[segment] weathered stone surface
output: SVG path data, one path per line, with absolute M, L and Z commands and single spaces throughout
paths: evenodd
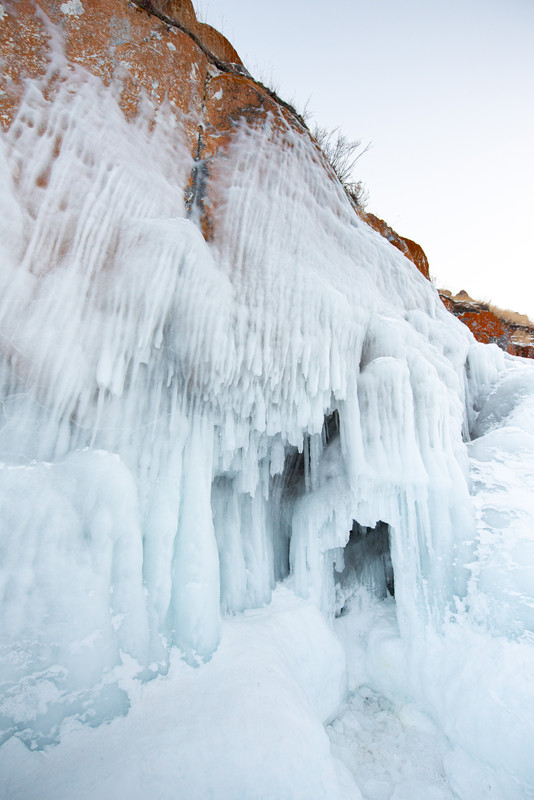
M 244 120 L 252 127 L 263 125 L 270 111 L 271 124 L 298 128 L 308 136 L 295 114 L 250 77 L 233 71 L 225 72 L 214 66 L 204 47 L 217 59 L 234 64 L 241 64 L 239 57 L 228 41 L 210 26 L 198 22 L 191 0 L 141 0 L 135 5 L 124 0 L 41 0 L 37 3 L 32 0 L 7 1 L 0 50 L 5 65 L 0 110 L 4 127 L 9 127 L 23 90 L 22 76 L 41 77 L 48 73 L 54 51 L 62 47 L 69 64 L 82 66 L 105 83 L 117 87 L 119 105 L 126 117 L 132 121 L 140 114 L 155 113 L 164 101 L 183 114 L 192 152 L 199 165 L 193 170 L 188 195 L 199 205 L 204 233 L 210 239 L 213 224 L 206 214 L 206 208 L 215 209 L 218 204 L 216 181 L 208 181 L 208 176 L 215 171 L 217 158 L 223 157 L 229 147 L 239 121 Z M 405 240 L 372 214 L 362 214 L 362 218 L 389 240 L 428 277 L 428 266 L 423 251 L 415 243 Z M 168 24 L 139 5 L 177 22 L 181 28 Z M 53 91 L 53 78 L 51 74 L 49 91 Z M 58 29 L 61 33 L 61 42 L 56 41 Z
M 446 308 L 470 328 L 478 341 L 485 343 L 495 343 L 510 354 L 530 358 L 534 357 L 534 328 L 528 325 L 521 325 L 508 322 L 500 317 L 489 308 L 488 304 L 474 301 L 464 290 L 453 297 L 452 293 L 441 290 L 440 296 Z
M 197 163 L 192 173 L 188 196 L 201 208 L 201 220 L 205 234 L 209 239 L 213 224 L 204 210 L 217 208 L 217 182 L 208 183 L 207 178 L 214 168 L 214 160 L 223 156 L 235 134 L 236 124 L 241 120 L 254 127 L 264 124 L 268 112 L 281 124 L 299 127 L 299 123 L 285 106 L 274 99 L 265 88 L 248 76 L 235 71 L 221 72 L 219 60 L 240 65 L 238 54 L 227 40 L 210 26 L 198 22 L 190 0 L 157 0 L 145 4 L 178 22 L 184 29 L 169 24 L 126 0 L 18 0 L 6 0 L 0 31 L 0 55 L 3 67 L 0 89 L 0 114 L 3 127 L 9 128 L 24 90 L 24 77 L 39 78 L 46 93 L 52 97 L 58 73 L 53 61 L 64 58 L 72 70 L 79 65 L 115 89 L 119 106 L 128 120 L 135 120 L 140 114 L 152 120 L 163 103 L 168 103 L 186 129 L 192 156 Z
M 203 126 L 199 136 L 197 156 L 199 162 L 193 188 L 195 195 L 195 201 L 199 207 L 202 226 L 205 237 L 209 240 L 213 237 L 217 209 L 222 199 L 219 195 L 217 175 L 218 161 L 224 162 L 225 156 L 237 131 L 238 123 L 245 120 L 249 128 L 258 128 L 266 124 L 268 116 L 271 130 L 273 135 L 278 128 L 292 127 L 304 133 L 297 119 L 283 106 L 277 103 L 262 86 L 249 77 L 228 73 L 223 73 L 208 79 L 204 96 L 203 117 Z
M 177 20 L 186 27 L 192 29 L 196 26 L 197 20 L 196 14 L 191 0 L 153 0 L 153 6 L 165 15 Z
M 230 64 L 242 65 L 240 58 L 230 42 L 218 31 L 208 24 L 198 21 L 194 8 L 190 0 L 133 0 L 148 10 L 152 10 L 177 23 L 198 39 L 199 43 L 219 59 Z
M 19 2 L 8 2 L 4 0 L 3 6 L 4 12 L 0 21 L 0 121 L 4 129 L 8 128 L 24 91 L 23 78 L 42 76 L 46 73 L 49 55 L 49 37 L 44 19 L 38 14 L 32 0 L 19 0 Z
M 197 22 L 194 29 L 203 45 L 205 46 L 219 58 L 223 61 L 234 64 L 243 64 L 236 51 L 227 39 L 213 27 L 205 23 Z
M 203 99 L 208 63 L 205 55 L 187 34 L 164 25 L 158 19 L 138 10 L 125 0 L 84 0 L 77 5 L 51 0 L 43 0 L 38 4 L 25 0 L 6 3 L 0 41 L 0 55 L 4 65 L 0 97 L 0 112 L 4 129 L 10 126 L 23 90 L 22 77 L 48 77 L 48 91 L 53 93 L 55 76 L 54 61 L 63 51 L 68 63 L 81 66 L 108 85 L 113 83 L 117 90 L 119 106 L 129 120 L 136 118 L 142 106 L 144 115 L 152 108 L 152 114 L 166 100 L 188 124 L 190 136 L 195 138 Z M 66 13 L 69 8 L 77 9 L 79 13 Z M 61 41 L 57 41 L 57 31 L 61 31 Z
M 493 313 L 488 310 L 481 309 L 477 311 L 469 311 L 459 314 L 458 318 L 472 330 L 478 340 L 485 343 L 493 342 L 510 352 L 511 347 L 511 343 L 509 335 L 504 325 Z
M 361 212 L 359 216 L 371 227 L 385 238 L 411 261 L 412 261 L 421 273 L 429 280 L 430 278 L 428 260 L 422 248 L 416 243 L 401 236 L 395 231 L 383 220 L 371 213 L 367 212 Z
M 420 245 L 410 239 L 403 237 L 398 237 L 403 241 L 409 252 L 411 260 L 412 260 L 422 274 L 430 281 L 429 264 L 426 254 Z

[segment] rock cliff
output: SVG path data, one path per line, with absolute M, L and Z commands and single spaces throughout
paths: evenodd
M 309 131 L 295 110 L 250 76 L 232 45 L 214 28 L 198 21 L 191 0 L 67 0 L 43 0 L 37 5 L 31 0 L 3 3 L 2 36 L 0 46 L 3 69 L 0 79 L 0 120 L 4 130 L 10 126 L 22 95 L 26 78 L 48 76 L 48 92 L 51 99 L 58 87 L 53 65 L 54 54 L 61 48 L 72 65 L 80 65 L 116 89 L 119 106 L 129 121 L 142 117 L 154 120 L 162 103 L 168 104 L 176 116 L 185 119 L 191 153 L 194 159 L 187 199 L 188 208 L 197 208 L 205 235 L 209 240 L 213 235 L 213 217 L 218 201 L 215 181 L 207 181 L 231 146 L 237 121 L 244 117 L 251 126 L 260 126 L 271 111 L 273 121 L 289 125 L 308 138 Z M 375 215 L 361 211 L 360 217 L 411 260 L 425 277 L 429 278 L 427 258 L 419 245 L 400 236 Z M 62 41 L 58 42 L 49 22 L 61 27 Z
M 395 231 L 383 220 L 368 212 L 362 211 L 360 215 L 362 219 L 400 251 L 407 258 L 412 261 L 424 277 L 430 280 L 429 265 L 428 260 L 421 246 L 411 240 L 401 236 Z
M 474 300 L 464 290 L 454 296 L 448 291 L 440 289 L 440 296 L 446 308 L 470 328 L 478 341 L 485 343 L 494 343 L 510 354 L 530 358 L 534 358 L 534 326 L 525 318 L 520 321 L 512 321 L 511 317 L 519 316 L 509 312 L 503 312 L 492 307 L 488 304 Z
M 48 83 L 48 98 L 52 99 L 59 87 L 53 59 L 62 51 L 72 66 L 79 65 L 116 89 L 119 107 L 129 121 L 143 118 L 152 125 L 163 103 L 186 128 L 193 161 L 186 198 L 187 209 L 198 214 L 206 239 L 212 239 L 218 203 L 217 180 L 209 180 L 227 156 L 236 130 L 236 122 L 244 117 L 252 127 L 262 125 L 270 111 L 275 124 L 289 125 L 304 136 L 311 135 L 295 110 L 250 76 L 234 48 L 222 34 L 198 20 L 191 0 L 42 0 L 37 4 L 32 0 L 5 1 L 1 6 L 0 72 L 0 123 L 5 130 L 10 127 L 23 93 L 26 79 L 40 77 Z M 480 342 L 494 342 L 511 354 L 534 357 L 534 334 L 529 326 L 506 323 L 492 312 L 487 305 L 441 293 L 445 306 L 470 328 Z M 430 279 L 428 259 L 420 245 L 398 234 L 384 221 L 364 210 L 355 209 L 361 218 L 409 259 L 426 278 Z M 58 132 L 54 146 L 59 151 L 62 134 Z M 41 187 L 46 181 L 46 174 L 35 179 Z M 58 41 L 57 30 L 51 23 L 62 30 L 62 39 Z
M 274 119 L 308 133 L 294 110 L 249 75 L 232 45 L 214 28 L 198 21 L 191 0 L 139 0 L 135 2 L 124 0 L 43 0 L 37 4 L 30 0 L 4 3 L 0 49 L 3 67 L 0 77 L 0 120 L 4 130 L 10 126 L 23 93 L 26 78 L 46 78 L 50 100 L 59 88 L 53 60 L 61 50 L 72 66 L 79 65 L 115 88 L 119 106 L 128 120 L 143 119 L 153 123 L 162 104 L 168 105 L 176 121 L 185 124 L 188 134 L 190 151 L 194 160 L 187 197 L 188 208 L 198 207 L 206 237 L 211 239 L 213 210 L 217 207 L 216 181 L 207 182 L 207 177 L 216 170 L 216 163 L 228 152 L 238 119 L 245 118 L 251 126 L 261 125 L 270 110 Z M 62 35 L 60 42 L 50 23 L 60 28 Z M 57 149 L 61 138 L 58 134 Z

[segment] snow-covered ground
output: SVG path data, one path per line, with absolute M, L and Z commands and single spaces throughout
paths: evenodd
M 401 799 L 522 800 L 534 796 L 534 646 L 533 365 L 481 344 L 442 307 L 435 290 L 401 254 L 359 220 L 306 137 L 271 115 L 256 129 L 238 125 L 226 156 L 210 165 L 214 240 L 208 245 L 183 203 L 192 165 L 178 111 L 163 105 L 153 128 L 145 119 L 126 124 L 111 90 L 79 68 L 65 70 L 55 31 L 50 67 L 56 77 L 53 101 L 29 80 L 16 121 L 0 138 L 0 396 L 0 650 L 0 794 L 8 800 L 33 798 L 279 800 Z
M 344 690 L 344 658 L 342 648 L 316 608 L 281 586 L 269 608 L 248 612 L 225 621 L 221 645 L 211 661 L 200 668 L 189 666 L 175 653 L 168 674 L 144 684 L 132 678 L 137 666 L 131 662 L 117 672 L 117 684 L 128 692 L 132 704 L 127 714 L 97 728 L 75 722 L 67 726 L 61 745 L 33 754 L 14 738 L 1 749 L 1 796 L 7 798 L 106 798 L 238 798 L 303 798 L 356 797 L 347 779 L 347 794 L 335 794 L 342 769 L 331 759 L 329 741 L 320 721 L 337 712 Z
M 351 772 L 364 797 L 373 800 L 451 800 L 458 796 L 451 790 L 444 765 L 452 747 L 444 735 L 434 726 L 430 719 L 413 706 L 408 704 L 397 707 L 368 687 L 364 686 L 350 695 L 347 711 L 327 729 L 332 745 L 332 753 L 340 759 Z
M 296 597 L 290 581 L 277 589 L 269 607 L 244 612 L 224 621 L 221 645 L 210 662 L 199 669 L 189 665 L 175 652 L 167 674 L 145 682 L 139 680 L 139 665 L 127 657 L 103 682 L 128 694 L 128 705 L 114 719 L 96 726 L 72 719 L 63 723 L 60 744 L 33 751 L 13 737 L 0 749 L 0 797 L 12 800 L 122 799 L 225 798 L 311 800 L 438 800 L 500 798 L 505 800 L 531 796 L 527 787 L 500 784 L 491 771 L 481 774 L 479 766 L 451 742 L 422 708 L 402 695 L 383 696 L 376 688 L 376 676 L 390 669 L 403 669 L 399 650 L 391 647 L 391 639 L 398 636 L 394 599 L 378 600 L 363 589 L 356 594 L 352 610 L 338 619 L 333 631 L 313 604 Z M 347 644 L 348 674 L 342 643 Z

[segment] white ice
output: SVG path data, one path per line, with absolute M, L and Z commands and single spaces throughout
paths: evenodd
M 80 69 L 62 68 L 59 50 L 50 63 L 61 75 L 51 102 L 37 81 L 29 81 L 15 122 L 0 138 L 0 392 L 0 597 L 1 781 L 5 798 L 118 797 L 281 798 L 437 798 L 521 800 L 534 792 L 533 582 L 534 368 L 474 339 L 443 307 L 434 289 L 400 253 L 358 219 L 307 136 L 272 115 L 257 129 L 239 126 L 227 157 L 209 166 L 218 201 L 211 209 L 215 238 L 208 245 L 183 200 L 193 165 L 184 134 L 186 120 L 169 104 L 129 125 L 118 108 L 114 92 Z M 429 753 L 429 769 L 412 767 L 419 754 Z M 390 753 L 400 767 L 384 771 Z

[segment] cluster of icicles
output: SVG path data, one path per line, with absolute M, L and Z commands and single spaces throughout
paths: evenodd
M 191 664 L 207 660 L 218 646 L 222 615 L 269 603 L 275 584 L 289 578 L 296 593 L 313 599 L 328 616 L 340 612 L 350 586 L 350 531 L 383 531 L 367 572 L 354 568 L 354 580 L 370 580 L 386 592 L 394 581 L 400 630 L 406 636 L 427 625 L 439 626 L 466 591 L 474 532 L 464 443 L 479 398 L 505 366 L 501 352 L 476 346 L 467 331 L 446 313 L 433 288 L 405 258 L 358 219 L 306 136 L 271 118 L 260 129 L 237 129 L 227 159 L 219 165 L 213 243 L 207 244 L 183 200 L 192 165 L 176 110 L 160 108 L 156 125 L 126 123 L 110 91 L 83 72 L 70 72 L 51 103 L 43 98 L 37 83 L 29 83 L 15 122 L 0 139 L 1 215 L 0 365 L 1 417 L 0 443 L 2 670 L 8 688 L 43 679 L 58 696 L 76 698 L 56 715 L 78 711 L 92 697 L 97 722 L 115 701 L 91 688 L 128 653 L 150 674 L 166 668 L 169 647 L 177 646 Z M 14 713 L 10 733 L 29 724 Z M 17 641 L 17 657 L 4 656 Z

